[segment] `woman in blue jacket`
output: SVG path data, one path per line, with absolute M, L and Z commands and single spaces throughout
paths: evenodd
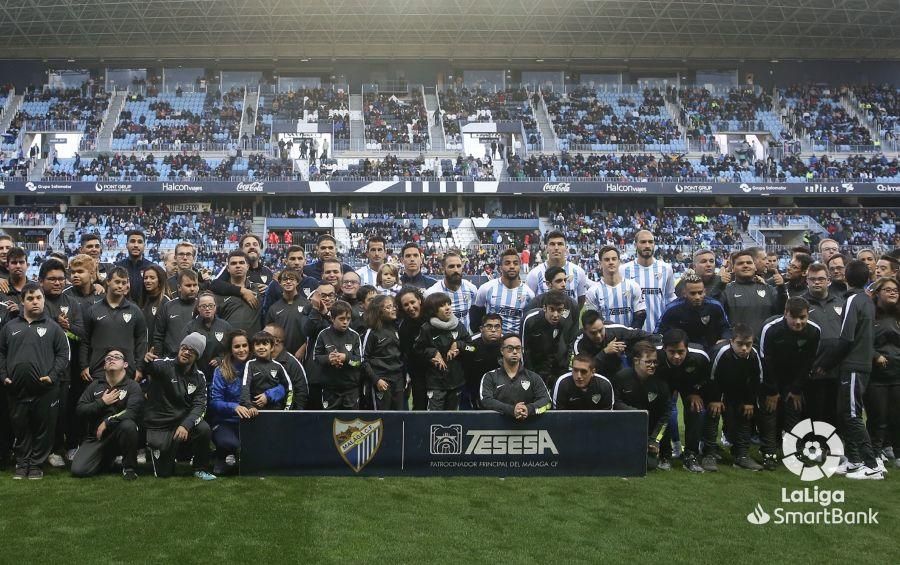
M 220 364 L 214 371 L 210 395 L 209 407 L 213 442 L 216 447 L 216 455 L 213 474 L 223 474 L 229 466 L 234 466 L 236 462 L 235 455 L 240 447 L 239 434 L 239 420 L 253 418 L 259 413 L 255 407 L 241 406 L 242 376 L 246 362 L 250 356 L 250 346 L 247 334 L 244 330 L 235 330 L 226 336 L 225 344 L 227 353 Z

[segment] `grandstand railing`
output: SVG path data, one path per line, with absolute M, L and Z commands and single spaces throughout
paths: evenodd
M 562 144 L 567 146 L 569 152 L 576 151 L 590 153 L 631 152 L 637 152 L 658 153 L 662 151 L 658 146 L 665 145 L 670 145 L 678 143 L 685 143 L 684 147 L 687 147 L 684 138 L 679 138 L 652 144 L 632 144 L 606 143 L 584 144 L 567 141 L 563 137 Z M 599 146 L 603 146 L 603 149 L 595 148 Z M 673 149 L 673 153 L 680 151 Z
M 25 217 L 20 219 L 17 213 L 13 213 L 0 216 L 0 228 L 40 227 L 48 227 L 57 225 L 57 221 L 56 214 L 50 213 L 41 213 L 30 215 L 26 212 Z
M 77 132 L 84 131 L 87 125 L 85 121 L 75 120 L 51 119 L 29 118 L 24 121 L 24 126 L 31 131 L 56 131 Z
M 808 147 L 808 151 L 816 153 L 826 153 L 830 154 L 839 153 L 851 153 L 855 154 L 864 153 L 874 153 L 888 151 L 898 151 L 898 144 L 896 140 L 890 140 L 879 144 L 863 145 L 835 144 L 828 142 L 810 139 L 807 141 Z

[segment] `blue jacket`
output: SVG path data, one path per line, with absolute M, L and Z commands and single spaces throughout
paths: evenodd
M 712 299 L 706 298 L 699 308 L 692 307 L 685 299 L 681 298 L 669 304 L 660 318 L 657 328 L 656 333 L 663 334 L 672 329 L 682 329 L 687 333 L 690 342 L 702 344 L 707 351 L 711 350 L 719 339 L 731 339 L 731 325 L 722 304 Z
M 210 418 L 213 424 L 224 423 L 236 423 L 240 420 L 235 411 L 236 407 L 240 405 L 242 386 L 242 379 L 244 364 L 234 367 L 236 377 L 230 383 L 226 381 L 218 366 L 214 371 L 209 401 Z
M 141 304 L 141 300 L 144 291 L 143 276 L 143 272 L 155 264 L 143 257 L 136 261 L 129 257 L 127 257 L 115 264 L 124 268 L 128 271 L 130 284 L 129 298 L 137 304 Z M 160 285 L 166 282 L 160 281 Z

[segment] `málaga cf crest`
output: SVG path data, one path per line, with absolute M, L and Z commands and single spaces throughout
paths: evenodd
M 383 432 L 383 423 L 381 419 L 373 421 L 365 421 L 358 418 L 350 421 L 345 421 L 338 419 L 333 420 L 333 436 L 336 448 L 343 459 L 355 472 L 359 472 L 371 461 L 381 444 Z

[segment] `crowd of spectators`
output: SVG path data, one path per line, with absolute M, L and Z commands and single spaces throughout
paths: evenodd
M 900 163 L 897 158 L 889 159 L 882 154 L 868 156 L 854 155 L 842 160 L 833 158 L 826 155 L 805 157 L 788 155 L 777 161 L 771 157 L 764 161 L 758 161 L 754 167 L 756 177 L 761 177 L 785 179 L 793 177 L 811 181 L 823 179 L 873 181 L 880 179 L 900 179 Z
M 859 246 L 883 248 L 887 247 L 892 248 L 900 246 L 900 220 L 895 209 L 882 209 L 856 208 L 854 209 L 840 209 L 822 210 L 813 216 L 841 246 Z
M 334 134 L 333 142 L 337 148 L 349 145 L 350 130 L 349 98 L 346 91 L 330 85 L 315 88 L 306 88 L 277 93 L 273 96 L 261 96 L 259 103 L 259 117 L 257 121 L 254 140 L 267 142 L 271 139 L 273 120 L 287 120 L 294 121 L 303 120 L 308 123 L 331 122 Z
M 892 140 L 900 137 L 900 89 L 888 84 L 876 85 L 869 84 L 853 87 L 853 92 L 856 98 L 859 109 L 872 118 L 887 140 Z
M 717 131 L 728 131 L 736 127 L 746 130 L 749 122 L 758 130 L 765 130 L 766 126 L 761 119 L 760 112 L 771 113 L 773 108 L 772 96 L 763 91 L 756 92 L 751 85 L 731 89 L 723 96 L 714 94 L 704 87 L 696 87 L 677 89 L 670 87 L 667 93 L 671 101 L 680 104 L 681 121 L 685 126 L 688 137 L 698 140 L 701 135 L 709 135 Z
M 847 86 L 836 89 L 821 85 L 807 84 L 792 86 L 784 90 L 783 95 L 789 107 L 789 118 L 793 125 L 794 132 L 799 136 L 807 136 L 817 144 L 828 144 L 836 146 L 869 146 L 873 144 L 870 132 L 856 117 L 851 117 L 841 103 L 841 94 L 847 91 Z
M 560 179 L 627 179 L 631 180 L 668 179 L 722 180 L 729 181 L 742 180 L 741 173 L 751 171 L 750 166 L 740 163 L 734 155 L 705 155 L 699 159 L 690 160 L 684 155 L 624 154 L 620 155 L 574 154 L 564 152 L 559 155 L 532 155 L 524 160 L 517 156 L 509 160 L 507 171 L 511 179 L 522 179 L 539 178 L 554 181 Z
M 371 149 L 388 150 L 397 150 L 400 146 L 413 144 L 420 149 L 424 148 L 429 142 L 428 116 L 423 96 L 420 91 L 413 89 L 408 99 L 401 99 L 395 95 L 370 92 L 365 94 L 363 100 L 363 111 L 365 123 L 365 135 L 367 146 L 372 145 Z
M 94 158 L 84 159 L 77 153 L 73 159 L 54 160 L 48 167 L 43 178 L 50 180 L 182 180 L 226 180 L 236 178 L 292 178 L 294 165 L 289 161 L 271 159 L 262 154 L 252 154 L 246 157 L 240 156 L 234 150 L 228 157 L 220 159 L 205 158 L 198 151 L 169 154 L 159 158 L 150 152 L 143 155 L 118 153 L 110 154 L 103 153 Z
M 471 89 L 464 87 L 457 90 L 450 89 L 439 93 L 445 136 L 448 143 L 454 146 L 461 145 L 461 122 L 522 121 L 530 145 L 540 144 L 540 133 L 531 103 L 540 100 L 539 94 L 531 98 L 525 88 L 512 88 L 496 92 L 491 92 L 478 88 Z

